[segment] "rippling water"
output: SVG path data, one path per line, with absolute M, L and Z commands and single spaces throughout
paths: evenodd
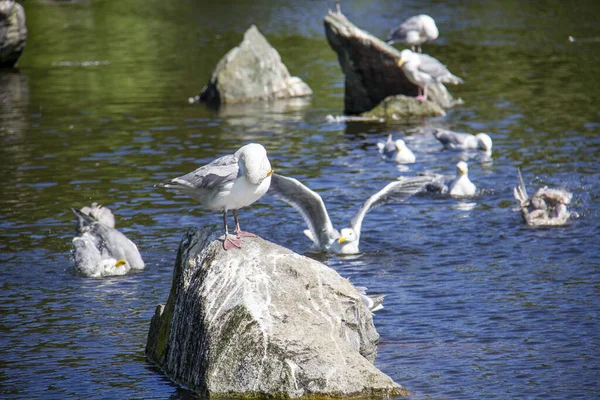
M 451 174 L 458 159 L 468 158 L 471 178 L 484 192 L 470 200 L 415 196 L 399 206 L 376 208 L 364 221 L 360 256 L 344 258 L 311 254 L 301 217 L 285 204 L 269 196 L 241 213 L 243 226 L 269 240 L 319 259 L 353 282 L 388 296 L 374 320 L 381 337 L 377 366 L 412 392 L 412 398 L 599 398 L 600 281 L 598 205 L 600 135 L 598 66 L 600 58 L 598 7 L 594 2 L 476 2 L 453 6 L 431 1 L 342 4 L 344 13 L 358 25 L 381 37 L 402 18 L 425 11 L 437 19 L 442 38 L 424 49 L 445 63 L 467 83 L 450 91 L 466 101 L 447 116 L 404 124 L 326 123 L 326 114 L 339 114 L 343 106 L 343 75 L 323 35 L 324 2 L 246 2 L 217 9 L 199 2 L 25 2 L 30 39 L 17 71 L 0 71 L 0 264 L 0 349 L 0 392 L 3 398 L 93 397 L 114 398 L 190 398 L 191 394 L 169 382 L 144 356 L 145 337 L 155 306 L 167 300 L 177 246 L 186 226 L 220 225 L 220 218 L 187 198 L 152 188 L 155 182 L 187 172 L 252 140 L 264 144 L 278 173 L 296 177 L 321 194 L 337 227 L 345 225 L 364 200 L 395 177 L 430 171 Z M 253 22 L 279 50 L 290 71 L 306 80 L 316 93 L 311 100 L 229 107 L 217 113 L 186 102 L 202 88 L 219 58 L 241 40 L 242 33 Z M 118 227 L 138 244 L 147 265 L 145 272 L 101 280 L 76 277 L 69 272 L 74 219 L 68 207 L 80 207 L 94 201 L 107 205 L 116 213 Z M 530 190 L 545 185 L 566 188 L 574 193 L 573 208 L 580 216 L 562 228 L 534 229 L 522 225 L 511 194 L 519 165 Z M 494 140 L 493 158 L 444 151 L 430 134 L 404 133 L 407 128 L 439 126 L 457 130 L 490 132 Z M 403 170 L 378 158 L 376 144 L 390 133 L 404 138 L 419 162 Z M 568 35 L 588 40 L 569 44 Z

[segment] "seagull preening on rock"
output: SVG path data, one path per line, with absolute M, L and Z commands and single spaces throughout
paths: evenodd
M 233 154 L 221 157 L 187 174 L 157 185 L 159 187 L 173 188 L 180 192 L 188 195 L 199 202 L 205 207 L 211 210 L 223 212 L 223 220 L 225 235 L 223 245 L 226 250 L 233 248 L 240 248 L 243 237 L 256 237 L 252 233 L 241 231 L 238 219 L 238 210 L 255 202 L 267 192 L 271 183 L 271 176 L 273 172 L 265 149 L 262 145 L 252 143 L 242 147 Z M 227 214 L 228 210 L 232 210 L 236 226 L 235 231 L 236 237 L 229 236 L 227 224 Z
M 435 129 L 433 132 L 434 137 L 447 149 L 460 150 L 464 150 L 473 149 L 486 151 L 487 153 L 491 153 L 493 144 L 491 137 L 485 133 L 479 133 L 475 135 L 468 133 L 455 132 L 453 131 L 442 129 Z
M 72 240 L 73 246 L 72 252 L 75 269 L 78 273 L 90 277 L 97 277 L 123 275 L 133 269 L 138 270 L 144 269 L 144 263 L 136 245 L 122 233 L 114 228 L 114 216 L 110 210 L 94 203 L 91 207 L 85 207 L 80 210 L 72 209 L 77 218 L 76 235 Z
M 572 199 L 572 193 L 565 190 L 557 189 L 551 189 L 544 187 L 537 190 L 533 196 L 529 197 L 522 177 L 518 168 L 518 183 L 514 190 L 514 197 L 519 203 L 518 209 L 521 213 L 524 221 L 531 226 L 553 226 L 565 224 L 571 215 L 567 208 Z
M 390 133 L 386 142 L 378 142 L 377 146 L 380 153 L 384 159 L 389 161 L 393 161 L 399 164 L 408 164 L 415 163 L 416 158 L 413 152 L 408 148 L 403 140 L 399 139 L 394 141 Z
M 432 178 L 424 176 L 420 177 L 406 178 L 390 183 L 367 200 L 351 220 L 350 226 L 339 231 L 334 228 L 332 224 L 321 196 L 295 179 L 273 174 L 270 189 L 274 194 L 298 210 L 307 224 L 309 229 L 303 232 L 312 241 L 316 249 L 339 254 L 359 254 L 359 244 L 363 219 L 368 211 L 380 205 L 394 201 L 401 201 L 424 189 L 425 185 L 431 182 Z
M 448 194 L 454 197 L 468 197 L 476 195 L 476 187 L 470 180 L 468 176 L 468 164 L 462 160 L 456 164 L 456 176 L 450 180 L 442 176 L 438 176 L 434 181 L 426 186 L 426 190 L 429 192 Z
M 463 83 L 462 79 L 452 74 L 443 64 L 433 57 L 425 54 L 416 53 L 408 49 L 404 49 L 400 54 L 400 59 L 397 64 L 403 71 L 408 80 L 419 87 L 419 95 L 415 98 L 420 102 L 427 100 L 427 87 L 430 85 L 442 85 L 446 83 L 456 84 Z
M 420 54 L 421 52 L 421 44 L 427 41 L 432 41 L 438 38 L 439 32 L 435 22 L 433 18 L 426 14 L 422 14 L 409 18 L 390 32 L 388 38 L 386 39 L 386 43 L 391 44 L 398 42 L 407 44 L 411 46 L 412 51 L 415 51 L 415 46 Z

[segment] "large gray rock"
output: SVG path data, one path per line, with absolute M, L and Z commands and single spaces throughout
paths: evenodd
M 224 251 L 214 232 L 191 229 L 184 237 L 179 248 L 170 295 L 165 306 L 158 306 L 151 322 L 146 351 L 148 358 L 156 363 L 172 379 L 206 397 L 245 397 L 268 396 L 272 397 L 398 395 L 406 391 L 373 365 L 379 336 L 374 328 L 371 315 L 353 286 L 327 266 L 259 238 L 245 239 L 241 250 Z
M 418 94 L 418 87 L 409 81 L 397 64 L 400 58 L 400 52 L 376 37 L 352 24 L 342 13 L 329 12 L 324 19 L 325 31 L 329 44 L 338 55 L 338 59 L 345 77 L 344 113 L 352 115 L 364 113 L 371 110 L 386 98 L 396 95 L 403 95 L 415 98 Z M 413 107 L 411 117 L 422 117 L 439 115 L 439 107 L 448 108 L 455 104 L 454 100 L 441 83 L 438 88 L 434 86 L 428 87 L 428 100 L 440 106 L 435 108 L 427 104 L 423 107 Z M 401 103 L 407 103 L 401 99 Z M 417 103 L 415 99 L 410 100 Z
M 14 2 L 14 0 L 0 0 L 0 67 L 13 67 L 19 58 L 25 47 L 27 36 L 27 31 L 25 23 L 25 15 L 23 7 L 19 4 Z
M 279 54 L 253 24 L 245 33 L 243 40 L 239 45 L 228 52 L 218 63 L 209 82 L 198 96 L 198 100 L 216 106 L 227 103 L 236 103 L 257 100 L 271 100 L 285 98 L 300 97 L 312 95 L 312 91 L 309 86 L 298 77 L 292 77 L 287 68 L 282 62 Z

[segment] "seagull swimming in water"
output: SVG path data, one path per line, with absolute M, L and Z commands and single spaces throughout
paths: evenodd
M 313 243 L 316 249 L 339 254 L 359 254 L 359 244 L 363 219 L 369 210 L 382 204 L 394 201 L 401 201 L 422 190 L 433 179 L 429 177 L 420 177 L 406 178 L 390 183 L 367 200 L 351 220 L 350 226 L 339 231 L 334 229 L 321 196 L 295 179 L 273 174 L 270 190 L 279 198 L 291 205 L 299 211 L 309 228 L 303 232 Z
M 414 154 L 406 145 L 404 141 L 400 139 L 392 140 L 392 135 L 390 134 L 386 142 L 378 142 L 377 145 L 379 152 L 382 154 L 383 158 L 389 161 L 393 161 L 399 164 L 408 164 L 415 163 L 416 159 Z
M 434 137 L 447 149 L 460 150 L 476 149 L 486 151 L 487 153 L 491 153 L 493 144 L 491 137 L 485 133 L 479 133 L 475 135 L 468 133 L 455 132 L 443 129 L 435 129 L 433 132 Z
M 462 79 L 452 74 L 443 64 L 433 57 L 425 54 L 416 53 L 408 49 L 404 49 L 400 54 L 400 59 L 397 64 L 403 71 L 408 80 L 419 87 L 419 93 L 416 99 L 420 102 L 427 100 L 427 87 L 431 85 L 442 85 L 446 83 L 456 84 L 463 83 Z
M 421 52 L 421 44 L 427 41 L 432 41 L 438 38 L 439 32 L 435 22 L 433 18 L 425 14 L 415 16 L 411 17 L 391 31 L 386 41 L 390 45 L 397 42 L 409 44 L 411 47 L 412 51 L 415 51 L 415 46 L 420 54 Z
M 555 226 L 565 224 L 571 215 L 567 208 L 572 199 L 572 193 L 565 190 L 557 189 L 550 189 L 546 187 L 538 189 L 534 195 L 529 198 L 522 176 L 518 168 L 518 185 L 514 189 L 514 197 L 519 203 L 518 209 L 521 213 L 524 221 L 531 226 Z
M 461 161 L 456 164 L 456 175 L 454 179 L 448 180 L 439 175 L 436 180 L 426 186 L 426 191 L 445 194 L 455 197 L 468 197 L 476 195 L 476 187 L 470 180 L 468 176 L 468 163 Z
M 271 176 L 273 172 L 264 147 L 259 144 L 251 143 L 242 147 L 233 154 L 221 157 L 187 174 L 157 185 L 159 187 L 173 188 L 180 192 L 188 195 L 199 202 L 205 207 L 211 210 L 223 212 L 223 221 L 225 233 L 223 245 L 225 250 L 233 248 L 240 248 L 243 237 L 257 237 L 253 233 L 241 231 L 238 219 L 238 209 L 252 204 L 262 197 L 268 190 L 271 183 Z M 227 213 L 231 209 L 235 222 L 235 237 L 229 236 L 227 224 Z
M 76 271 L 80 274 L 90 277 L 97 277 L 123 275 L 133 269 L 138 270 L 144 269 L 144 263 L 136 245 L 123 234 L 114 227 L 114 216 L 110 210 L 94 203 L 91 207 L 85 207 L 80 210 L 72 209 L 77 218 L 76 235 L 73 239 L 73 248 L 72 253 Z

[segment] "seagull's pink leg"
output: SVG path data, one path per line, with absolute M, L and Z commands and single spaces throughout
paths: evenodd
M 421 103 L 423 103 L 427 98 L 427 85 L 425 85 L 423 89 L 420 86 L 418 91 L 419 95 L 415 99 Z
M 223 214 L 223 219 L 225 231 L 225 235 L 224 239 L 223 244 L 224 249 L 227 250 L 234 248 L 241 248 L 241 245 L 242 241 L 238 239 L 232 237 L 228 234 L 227 219 L 227 210 L 225 210 Z
M 254 234 L 249 232 L 242 231 L 239 224 L 237 210 L 234 209 L 233 211 L 236 227 L 235 233 L 236 233 L 238 239 L 241 239 L 245 237 L 254 237 L 258 236 Z

